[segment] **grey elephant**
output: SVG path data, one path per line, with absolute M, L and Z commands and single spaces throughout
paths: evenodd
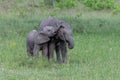
M 54 49 L 56 51 L 57 61 L 60 62 L 61 61 L 60 54 L 62 55 L 62 62 L 66 62 L 65 61 L 67 57 L 66 53 L 67 55 L 67 46 L 66 46 L 68 43 L 68 48 L 71 49 L 75 48 L 74 47 L 74 41 L 72 35 L 72 30 L 69 24 L 59 19 L 51 17 L 48 17 L 47 19 L 40 24 L 40 31 L 43 31 L 43 27 L 44 28 L 47 26 L 53 26 L 54 28 L 57 32 L 57 34 L 53 37 L 51 37 L 49 42 L 48 43 L 48 50 L 49 48 L 48 57 L 50 59 L 54 58 L 53 57 Z
M 46 26 L 46 27 L 42 29 L 44 30 L 39 32 L 35 30 L 33 30 L 30 32 L 29 33 L 27 37 L 27 41 L 26 44 L 28 56 L 33 56 L 37 59 L 38 58 L 38 54 L 39 50 L 42 50 L 42 55 L 43 57 L 47 57 L 48 55 L 48 44 L 45 42 L 47 42 L 51 39 L 49 37 L 53 36 L 57 33 L 55 33 L 55 29 L 51 26 Z

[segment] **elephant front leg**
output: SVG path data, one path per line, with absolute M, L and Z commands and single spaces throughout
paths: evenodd
M 61 43 L 60 41 L 60 46 L 62 58 L 62 62 L 64 63 L 66 61 L 67 57 L 67 51 L 66 44 L 63 40 Z
M 38 60 L 38 53 L 40 49 L 40 46 L 39 45 L 35 45 L 33 50 L 33 54 L 36 60 L 37 58 Z
M 55 47 L 56 54 L 56 58 L 59 63 L 61 62 L 60 51 L 60 44 L 58 42 Z
M 48 43 L 44 43 L 46 44 L 43 44 L 42 53 L 42 58 L 44 59 L 48 57 Z
M 28 48 L 27 49 L 27 54 L 29 57 L 33 57 L 33 53 L 32 49 Z
M 53 55 L 55 47 L 55 43 L 53 42 L 49 42 L 49 50 L 48 55 L 49 61 L 53 60 Z

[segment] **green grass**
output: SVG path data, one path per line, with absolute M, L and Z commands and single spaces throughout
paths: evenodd
M 84 30 L 88 32 L 79 33 L 79 29 L 77 33 L 76 31 L 77 25 L 81 24 L 76 22 L 74 18 L 75 17 L 68 19 L 70 18 L 66 16 L 62 17 L 58 16 L 68 22 L 72 22 L 71 25 L 73 26 L 74 34 L 73 34 L 75 42 L 75 47 L 73 50 L 69 50 L 68 52 L 68 56 L 67 63 L 65 64 L 58 64 L 55 59 L 55 61 L 50 63 L 47 60 L 43 61 L 40 54 L 39 62 L 38 60 L 37 62 L 33 59 L 28 58 L 26 51 L 26 36 L 29 31 L 33 29 L 38 29 L 37 25 L 41 20 L 35 17 L 34 17 L 32 21 L 29 17 L 21 18 L 16 16 L 16 17 L 11 16 L 10 18 L 4 18 L 0 19 L 1 24 L 0 29 L 0 79 L 3 80 L 33 80 L 38 79 L 47 80 L 51 79 L 52 80 L 61 80 L 63 79 L 72 80 L 119 80 L 120 78 L 120 61 L 120 57 L 119 52 L 120 44 L 119 29 L 118 25 L 114 27 L 109 27 L 113 29 L 109 29 L 108 25 L 106 23 L 106 27 L 103 27 L 103 29 L 99 30 L 94 26 L 88 29 L 84 28 L 86 29 Z M 96 23 L 98 22 L 93 20 L 94 23 L 89 23 L 89 25 L 91 25 L 98 24 Z M 85 17 L 81 18 L 77 18 L 84 21 Z M 116 24 L 111 22 L 110 22 L 111 26 Z M 115 18 L 115 20 L 119 19 L 111 16 L 112 19 Z M 109 21 L 111 19 L 109 19 L 105 21 Z
M 76 34 L 74 35 L 75 43 L 75 47 L 73 50 L 69 50 L 68 55 L 68 59 L 66 64 L 59 64 L 55 62 L 50 63 L 46 61 L 42 61 L 41 56 L 40 57 L 39 61 L 37 62 L 33 59 L 29 59 L 26 55 L 25 41 L 25 37 L 20 37 L 22 36 L 11 38 L 4 38 L 4 40 L 1 40 L 0 49 L 0 79 L 3 80 L 33 80 L 38 79 L 47 80 L 51 79 L 56 80 L 68 79 L 69 80 L 112 80 L 119 80 L 120 78 L 120 61 L 119 49 L 120 47 L 120 40 L 119 35 L 114 34 L 110 35 L 96 34 Z

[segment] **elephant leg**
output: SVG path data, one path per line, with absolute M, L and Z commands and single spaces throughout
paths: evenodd
M 56 54 L 56 58 L 58 62 L 61 62 L 60 53 L 60 47 L 59 43 L 57 44 L 56 44 L 55 48 Z
M 60 44 L 61 53 L 62 57 L 62 62 L 65 62 L 67 58 L 67 52 L 66 43 L 63 41 L 61 41 Z
M 34 56 L 33 55 L 33 46 L 31 47 L 28 43 L 27 45 L 27 55 L 30 57 Z
M 27 51 L 27 54 L 29 57 L 33 57 L 33 52 L 29 51 Z
M 33 54 L 36 60 L 37 58 L 38 60 L 38 53 L 40 49 L 40 46 L 35 44 L 34 46 L 33 53 L 35 54 Z
M 46 44 L 43 44 L 42 49 L 42 57 L 43 59 L 48 57 L 48 43 L 44 43 Z
M 53 55 L 55 47 L 55 43 L 53 42 L 49 42 L 49 48 L 48 57 L 50 61 L 53 59 Z
M 33 53 L 31 49 L 27 49 L 27 55 L 30 57 L 34 56 L 33 55 Z

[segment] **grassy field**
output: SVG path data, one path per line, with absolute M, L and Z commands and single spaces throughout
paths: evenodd
M 119 80 L 120 78 L 120 51 L 119 53 L 120 47 L 120 16 L 118 15 L 113 15 L 105 11 L 106 12 L 102 11 L 100 12 L 98 11 L 94 11 L 90 10 L 86 11 L 86 7 L 83 11 L 83 6 L 79 9 L 80 8 L 65 10 L 61 11 L 59 10 L 48 9 L 48 13 L 45 9 L 43 12 L 37 10 L 30 13 L 29 12 L 28 8 L 23 8 L 19 3 L 19 9 L 14 10 L 13 6 L 8 13 L 0 8 L 1 12 L 0 13 L 0 80 L 64 80 L 115 80 Z M 67 63 L 63 64 L 58 64 L 55 58 L 53 62 L 48 62 L 47 60 L 43 61 L 41 57 L 41 52 L 39 55 L 39 61 L 35 61 L 34 59 L 28 58 L 26 51 L 26 34 L 33 29 L 38 29 L 38 24 L 49 15 L 62 19 L 69 23 L 72 27 L 73 29 L 73 35 L 75 43 L 75 48 L 72 50 L 68 50 L 68 56 Z M 27 9 L 28 11 L 23 11 L 23 9 Z M 25 5 L 24 3 L 22 6 Z

